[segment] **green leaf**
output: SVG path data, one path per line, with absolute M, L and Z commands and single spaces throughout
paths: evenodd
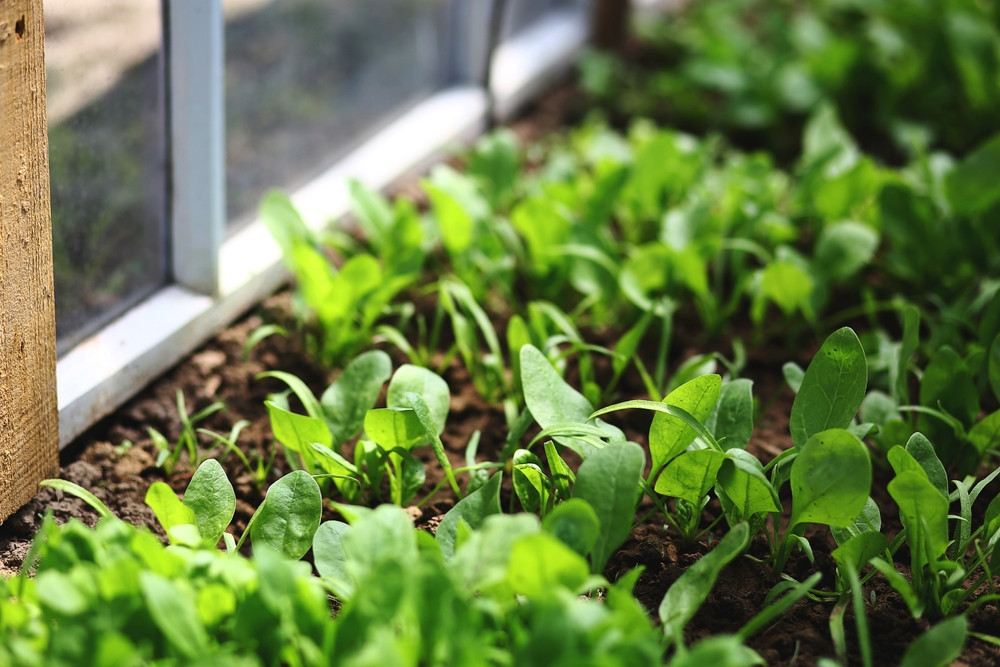
M 869 532 L 881 532 L 882 520 L 880 509 L 870 496 L 866 501 L 865 506 L 851 524 L 843 527 L 830 526 L 831 533 L 838 545 L 842 545 L 853 536 Z
M 676 654 L 669 662 L 669 667 L 705 667 L 710 665 L 714 667 L 748 667 L 767 664 L 765 660 L 738 637 L 733 635 L 715 635 L 703 639 L 697 643 L 688 651 Z
M 301 401 L 308 416 L 319 419 L 323 418 L 323 411 L 320 403 L 312 392 L 302 380 L 293 374 L 281 371 L 269 371 L 256 375 L 257 379 L 269 378 L 273 378 L 284 382 Z
M 90 491 L 74 483 L 67 480 L 53 478 L 40 481 L 38 486 L 52 488 L 63 492 L 78 498 L 82 500 L 97 512 L 101 517 L 111 517 L 116 518 L 108 507 Z
M 428 439 L 427 435 L 419 419 L 413 410 L 409 408 L 380 408 L 369 410 L 366 414 L 364 422 L 365 434 L 381 447 L 388 451 L 398 448 L 408 450 L 419 444 L 426 443 Z
M 294 560 L 302 558 L 310 548 L 315 533 L 320 523 L 322 511 L 322 496 L 318 485 L 311 475 L 301 470 L 287 474 L 271 486 L 252 520 L 251 536 L 254 543 L 264 543 Z
M 292 255 L 292 248 L 297 244 L 309 239 L 311 235 L 308 228 L 288 196 L 281 192 L 271 189 L 262 199 L 259 209 L 259 216 L 280 247 L 287 266 L 294 270 L 289 262 Z
M 144 571 L 139 574 L 140 585 L 145 602 L 153 621 L 175 650 L 186 658 L 193 659 L 203 655 L 209 650 L 210 640 L 204 626 L 200 623 L 193 595 L 185 595 L 177 584 L 151 571 Z
M 522 537 L 511 548 L 507 569 L 507 576 L 515 592 L 530 597 L 539 597 L 552 596 L 555 591 L 565 589 L 572 593 L 578 593 L 581 586 L 588 580 L 590 571 L 585 558 L 553 536 L 544 532 Z
M 649 433 L 649 444 L 653 471 L 657 471 L 682 452 L 698 437 L 698 433 L 682 420 L 672 415 L 658 412 L 653 418 Z M 719 399 L 722 382 L 720 376 L 714 374 L 697 377 L 685 383 L 666 396 L 662 402 L 683 409 L 700 422 L 705 423 Z
M 349 530 L 343 532 L 343 549 L 347 556 L 345 567 L 347 572 L 354 582 L 361 582 L 371 575 L 393 566 L 400 567 L 408 567 L 419 561 L 416 532 L 411 518 L 402 508 L 391 505 L 381 505 L 352 525 Z
M 791 316 L 797 311 L 811 321 L 815 316 L 811 303 L 814 287 L 814 280 L 804 269 L 795 264 L 785 261 L 771 261 L 759 274 L 759 289 L 752 306 L 751 314 L 755 324 L 763 321 L 768 299 L 778 305 L 784 315 Z
M 817 270 L 829 281 L 844 281 L 856 273 L 871 261 L 879 244 L 879 236 L 871 227 L 857 222 L 843 222 L 824 227 L 816 241 L 814 261 Z
M 545 517 L 542 523 L 542 527 L 580 555 L 587 556 L 591 551 L 599 536 L 601 524 L 598 516 L 590 504 L 579 498 L 571 498 L 554 507 Z
M 722 384 L 719 400 L 705 422 L 706 427 L 725 450 L 735 448 L 744 449 L 749 442 L 753 431 L 753 410 L 752 381 L 748 379 L 736 379 Z
M 442 242 L 450 254 L 465 252 L 472 244 L 475 237 L 477 219 L 485 219 L 489 213 L 489 208 L 472 179 L 446 166 L 438 166 L 433 171 L 430 180 L 425 179 L 421 184 L 429 197 L 434 215 L 440 229 Z
M 320 399 L 323 415 L 336 445 L 340 445 L 356 435 L 363 425 L 367 411 L 374 407 L 384 384 L 390 377 L 392 368 L 390 357 L 382 350 L 371 350 L 358 356 L 349 363 L 337 379 L 329 386 Z
M 568 423 L 586 423 L 594 409 L 587 399 L 565 382 L 542 352 L 532 345 L 526 345 L 521 348 L 520 355 L 521 375 L 525 401 L 537 423 L 544 428 L 553 424 Z
M 214 459 L 207 459 L 198 468 L 192 477 L 184 494 L 183 503 L 192 510 L 200 534 L 208 543 L 216 544 L 231 522 L 235 513 L 236 499 L 232 485 L 219 462 Z
M 196 525 L 196 519 L 195 512 L 178 498 L 173 489 L 163 482 L 155 482 L 150 485 L 145 496 L 145 502 L 152 510 L 168 535 L 175 527 L 183 525 Z
M 747 523 L 739 523 L 731 529 L 710 552 L 691 565 L 670 587 L 659 605 L 658 615 L 662 623 L 665 642 L 668 646 L 682 639 L 684 629 L 710 594 L 716 580 L 723 568 L 747 548 L 750 537 Z
M 449 411 L 450 403 L 450 390 L 444 379 L 429 369 L 404 363 L 394 374 L 390 383 L 387 394 L 387 406 L 405 408 L 412 407 L 405 395 L 410 392 L 420 395 L 426 404 L 438 435 L 443 432 Z
M 348 557 L 343 544 L 345 533 L 350 530 L 350 525 L 337 521 L 328 521 L 322 523 L 315 532 L 312 544 L 314 562 L 316 569 L 320 576 L 324 578 L 339 598 L 344 601 L 352 597 L 356 590 L 354 581 L 348 570 L 347 563 Z
M 850 425 L 864 398 L 867 384 L 867 364 L 864 350 L 856 334 L 849 327 L 843 327 L 829 336 L 809 364 L 793 403 L 790 418 L 790 428 L 794 445 L 799 448 L 814 434 L 833 428 L 845 429 Z
M 985 456 L 987 452 L 1000 447 L 1000 409 L 985 417 L 971 428 L 968 434 L 968 440 L 976 449 L 981 455 Z
M 514 489 L 525 511 L 532 512 L 544 512 L 548 505 L 550 482 L 548 478 L 542 471 L 539 465 L 535 463 L 515 463 L 512 468 L 512 478 Z
M 451 558 L 455 551 L 459 520 L 463 521 L 469 526 L 473 528 L 479 527 L 487 516 L 501 513 L 499 494 L 502 474 L 494 474 L 484 485 L 458 502 L 453 508 L 446 513 L 437 529 L 435 537 L 445 559 Z
M 1000 134 L 997 134 L 964 158 L 946 177 L 946 188 L 948 199 L 953 211 L 960 215 L 972 215 L 986 212 L 1000 200 L 1000 188 L 997 184 L 1000 180 Z
M 591 553 L 592 570 L 596 573 L 602 572 L 607 560 L 629 535 L 635 515 L 638 485 L 645 463 L 645 455 L 642 447 L 629 441 L 609 445 L 592 453 L 581 465 L 577 473 L 573 496 L 588 502 L 594 510 L 600 521 L 601 531 Z
M 972 371 L 958 353 L 951 347 L 944 345 L 936 350 L 925 369 L 920 384 L 919 401 L 921 406 L 942 411 L 954 418 L 965 428 L 972 425 L 979 411 L 979 394 Z M 958 450 L 962 444 L 957 437 L 953 426 L 929 414 L 919 414 L 916 427 L 934 444 L 943 463 L 951 466 L 959 454 Z
M 717 476 L 719 488 L 734 507 L 739 519 L 746 520 L 758 514 L 780 511 L 777 494 L 764 473 L 761 463 L 751 454 L 742 450 L 734 449 L 726 451 L 727 459 L 720 467 Z
M 384 197 L 361 182 L 353 178 L 348 181 L 350 196 L 351 212 L 363 230 L 366 238 L 377 244 L 381 243 L 385 234 L 389 231 L 393 220 L 393 211 Z
M 918 432 L 911 435 L 905 446 L 905 451 L 912 456 L 927 475 L 928 479 L 943 495 L 947 496 L 949 487 L 947 473 L 932 444 L 924 435 Z
M 513 592 L 510 588 L 507 568 L 511 550 L 514 544 L 524 536 L 539 533 L 539 522 L 536 515 L 525 513 L 512 514 L 494 514 L 486 517 L 480 526 L 458 547 L 448 564 L 449 571 L 469 595 L 488 597 L 505 604 L 513 598 Z
M 333 442 L 329 428 L 322 419 L 293 413 L 283 409 L 270 401 L 266 401 L 273 436 L 283 445 L 298 453 L 311 456 L 311 443 L 317 443 L 332 448 Z
M 793 505 L 790 527 L 806 522 L 837 526 L 848 526 L 864 508 L 870 494 L 872 474 L 871 465 L 865 445 L 848 431 L 843 429 L 828 429 L 810 437 L 802 447 L 791 468 L 791 486 Z
M 859 570 L 872 558 L 884 553 L 888 547 L 888 540 L 881 532 L 867 531 L 852 536 L 831 553 L 840 568 L 846 571 L 848 562 L 855 570 Z
M 718 470 L 726 459 L 725 453 L 714 450 L 703 449 L 685 452 L 670 461 L 656 480 L 654 490 L 661 495 L 684 499 L 695 505 L 700 504 L 701 500 L 716 483 Z
M 899 508 L 901 522 L 906 529 L 912 557 L 916 563 L 930 564 L 944 556 L 948 545 L 948 499 L 939 492 L 928 480 L 923 471 L 905 470 L 888 483 L 888 489 Z
M 420 395 L 409 391 L 405 396 L 405 400 L 411 405 L 413 412 L 421 423 L 426 437 L 430 440 L 435 457 L 440 465 L 456 496 L 461 497 L 461 495 L 451 464 L 437 430 L 437 426 L 429 407 Z
M 988 361 L 988 375 L 989 383 L 995 398 L 1000 402 L 1000 334 L 997 334 L 990 345 Z
M 965 616 L 959 615 L 940 622 L 919 636 L 907 649 L 903 656 L 900 667 L 945 667 L 958 659 L 963 650 L 968 630 L 968 622 Z
M 782 367 L 783 376 L 786 382 L 793 392 L 797 394 L 800 389 L 806 372 L 797 364 L 793 362 L 786 362 Z

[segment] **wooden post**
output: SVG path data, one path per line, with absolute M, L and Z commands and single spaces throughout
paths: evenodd
M 604 50 L 620 51 L 624 47 L 628 33 L 631 10 L 630 0 L 594 0 L 591 12 L 591 41 L 594 47 Z
M 43 0 L 1 0 L 0 5 L 0 521 L 11 515 L 36 494 L 39 481 L 58 472 L 58 412 L 55 381 L 56 353 L 52 245 L 45 90 Z

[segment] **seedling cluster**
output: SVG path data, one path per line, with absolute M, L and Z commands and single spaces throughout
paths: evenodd
M 937 126 L 924 107 L 912 109 L 942 141 L 911 142 L 904 167 L 867 155 L 854 114 L 841 124 L 854 91 L 838 68 L 876 68 L 895 86 L 876 89 L 879 120 L 920 135 L 900 108 L 914 83 L 849 45 L 842 2 L 794 9 L 794 35 L 760 56 L 784 63 L 779 79 L 809 83 L 775 89 L 751 86 L 750 53 L 786 5 L 729 0 L 694 4 L 661 47 L 684 64 L 668 74 L 628 70 L 629 81 L 656 75 L 653 95 L 692 86 L 677 107 L 700 109 L 707 90 L 730 96 L 721 129 L 799 113 L 802 149 L 791 158 L 739 151 L 717 135 L 700 138 L 639 119 L 621 130 L 596 117 L 540 145 L 522 148 L 509 130 L 496 131 L 419 183 L 426 200 L 388 199 L 358 183 L 351 184 L 356 232 L 312 233 L 286 195 L 270 193 L 260 207 L 295 279 L 294 332 L 271 323 L 252 336 L 248 348 L 273 334 L 295 337 L 336 379 L 319 389 L 278 367 L 257 378 L 280 388 L 265 403 L 273 439 L 269 454 L 240 449 L 241 420 L 227 436 L 195 427 L 223 407 L 220 403 L 190 414 L 180 394 L 181 435 L 176 444 L 150 430 L 165 473 L 185 464 L 195 472 L 182 495 L 155 481 L 145 496 L 170 545 L 118 519 L 89 491 L 57 479 L 46 484 L 84 499 L 102 516 L 96 527 L 46 520 L 20 575 L 4 582 L 0 603 L 0 664 L 9 664 L 535 664 L 763 665 L 752 638 L 804 598 L 828 605 L 830 650 L 823 664 L 877 664 L 867 614 L 880 581 L 928 628 L 901 657 L 904 666 L 945 665 L 971 643 L 1000 646 L 1000 637 L 971 627 L 970 615 L 1000 602 L 994 560 L 1000 533 L 1000 467 L 1000 186 L 1000 136 L 978 136 L 977 100 L 999 99 L 995 84 L 999 38 L 993 26 L 974 23 L 980 4 L 951 3 L 947 21 L 902 22 L 894 9 L 855 10 L 884 50 L 908 30 L 950 31 L 994 45 L 990 59 L 960 40 L 933 56 L 960 66 L 970 136 Z M 723 572 L 740 558 L 764 563 L 777 583 L 757 611 L 735 630 L 692 641 L 686 632 Z M 701 554 L 647 610 L 634 594 L 644 570 L 608 567 L 635 528 L 654 525 L 668 541 L 701 546 Z M 747 366 L 756 347 L 816 350 L 805 368 L 792 360 L 779 369 L 794 398 L 785 413 L 788 446 L 775 455 L 755 434 L 765 406 Z M 478 430 L 457 448 L 447 437 L 457 367 L 505 426 L 488 451 Z M 267 494 L 245 526 L 233 523 L 237 502 L 230 478 L 241 466 Z M 597 96 L 623 62 L 595 55 L 584 68 L 584 81 Z M 730 8 L 756 16 L 722 49 L 706 48 L 703 36 L 734 20 Z M 414 526 L 411 510 L 434 501 L 449 507 L 432 530 Z M 619 101 L 635 107 L 651 102 L 631 87 Z M 931 77 L 935 63 L 920 60 L 909 74 Z M 820 544 L 832 553 L 829 568 L 813 562 Z M 729 354 L 679 352 L 720 344 Z M 916 58 L 901 41 L 901 62 Z

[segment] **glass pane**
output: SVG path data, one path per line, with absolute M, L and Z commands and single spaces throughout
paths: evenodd
M 439 0 L 224 0 L 226 23 L 227 202 L 229 221 L 237 222 L 254 212 L 264 190 L 277 186 L 290 187 L 305 181 L 417 100 L 440 88 L 444 80 L 448 46 L 445 40 L 449 1 Z
M 165 227 L 166 197 L 161 10 L 160 0 L 45 0 L 47 86 L 57 325 L 60 352 L 166 282 L 166 246 Z

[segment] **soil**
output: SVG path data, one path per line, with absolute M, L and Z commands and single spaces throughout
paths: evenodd
M 270 336 L 245 355 L 247 336 L 265 322 L 290 322 L 290 297 L 287 290 L 272 297 L 148 387 L 109 418 L 98 423 L 62 453 L 60 476 L 88 488 L 119 517 L 163 534 L 143 499 L 149 484 L 161 479 L 180 492 L 186 487 L 192 470 L 184 456 L 171 476 L 155 465 L 158 452 L 146 428 L 155 428 L 173 442 L 181 434 L 175 397 L 182 392 L 190 412 L 222 400 L 227 407 L 198 425 L 226 434 L 238 419 L 250 421 L 239 437 L 239 446 L 250 456 L 270 456 L 273 444 L 264 402 L 269 393 L 284 390 L 284 385 L 274 379 L 256 379 L 262 371 L 281 370 L 300 376 L 318 395 L 336 375 L 317 367 L 304 351 L 297 337 Z M 748 360 L 741 376 L 751 378 L 760 408 L 749 450 L 765 461 L 792 446 L 787 424 L 793 396 L 782 378 L 781 364 L 790 360 L 806 366 L 820 341 L 791 345 L 784 338 L 747 346 Z M 609 580 L 638 565 L 644 568 L 635 593 L 653 616 L 666 590 L 688 566 L 709 549 L 713 534 L 706 533 L 699 542 L 687 543 L 663 525 L 663 518 L 655 515 L 636 528 L 605 570 Z M 762 560 L 768 549 L 759 536 L 746 557 L 737 559 L 724 570 L 707 601 L 686 630 L 688 641 L 723 632 L 734 632 L 762 609 L 768 593 L 780 580 Z M 770 665 L 808 665 L 835 654 L 828 627 L 833 604 L 804 599 L 748 641 Z M 486 404 L 473 388 L 466 371 L 457 360 L 444 373 L 452 392 L 451 412 L 442 438 L 454 463 L 463 463 L 465 445 L 474 430 L 482 432 L 481 457 L 495 457 L 504 442 L 505 421 L 501 410 Z M 866 584 L 867 613 L 875 665 L 896 664 L 912 641 L 930 625 L 924 620 L 914 620 L 900 597 L 878 576 Z M 97 515 L 79 500 L 45 488 L 30 503 L 0 526 L 0 572 L 8 576 L 19 569 L 43 514 L 51 511 L 59 522 L 75 516 L 92 525 Z M 580 95 L 570 86 L 563 86 L 545 99 L 529 118 L 512 125 L 519 136 L 534 139 L 559 126 L 583 109 Z M 220 459 L 234 484 L 239 498 L 232 531 L 239 536 L 264 492 L 237 458 L 203 438 L 204 452 Z M 671 364 L 674 368 L 692 353 L 716 350 L 728 355 L 733 338 L 751 339 L 749 328 L 736 323 L 725 337 L 705 341 L 695 321 L 681 321 L 676 326 Z M 827 573 L 822 585 L 832 586 L 832 541 L 824 530 L 809 534 L 815 555 L 815 565 L 796 554 L 785 571 L 800 580 L 817 570 Z M 418 526 L 432 529 L 455 500 L 441 491 L 421 508 L 410 509 Z M 970 638 L 957 665 L 992 665 L 1000 663 L 1000 648 Z M 631 438 L 644 443 L 651 416 L 643 410 L 617 414 L 618 422 Z M 985 605 L 969 618 L 972 631 L 1000 636 L 997 605 Z M 625 375 L 617 400 L 643 396 L 639 378 Z M 845 620 L 850 664 L 860 664 L 850 609 Z M 421 500 L 439 479 L 430 451 L 425 452 L 429 480 L 417 498 Z M 888 532 L 899 530 L 890 503 L 881 503 Z M 269 473 L 269 483 L 287 471 L 279 455 Z M 615 331 L 596 331 L 597 343 L 613 342 Z M 398 189 L 412 194 L 413 184 L 402 184 Z M 709 521 L 714 507 L 705 510 Z

